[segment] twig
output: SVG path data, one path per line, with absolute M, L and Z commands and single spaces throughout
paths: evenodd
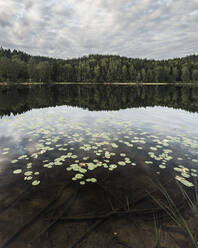
M 76 246 L 84 240 L 90 233 L 100 225 L 106 221 L 107 219 L 108 218 L 96 221 L 90 228 L 89 226 L 88 230 L 75 242 L 72 246 L 69 247 L 72 248 L 76 248 Z
M 51 205 L 55 203 L 66 187 L 67 187 L 72 183 L 70 183 L 66 185 L 60 190 L 60 193 L 55 196 L 48 204 L 35 215 L 26 223 L 11 235 L 11 237 L 5 241 L 0 245 L 0 248 L 7 248 L 9 244 L 15 240 L 22 232 L 37 220 L 50 206 L 51 208 Z
M 105 193 L 106 194 L 110 195 L 113 199 L 114 197 L 114 201 L 115 199 L 117 203 L 118 201 L 123 208 L 123 202 L 118 199 L 113 193 L 108 190 L 103 186 L 101 184 L 97 183 L 97 184 Z
M 154 212 L 152 211 L 157 209 L 146 209 L 138 210 L 134 209 L 132 210 L 127 211 L 117 210 L 106 213 L 102 215 L 90 215 L 80 216 L 76 216 L 64 217 L 60 218 L 60 220 L 65 221 L 83 221 L 90 220 L 101 219 L 105 219 L 110 217 L 114 215 L 122 215 L 134 213 L 134 214 L 139 213 L 141 213 L 142 214 L 147 212 L 152 213 Z
M 172 238 L 175 243 L 179 248 L 183 248 L 184 247 L 183 244 L 184 246 L 183 242 L 181 245 L 180 242 L 177 242 L 179 241 L 175 239 L 174 236 L 167 231 L 166 230 L 167 234 L 171 237 L 169 238 Z
M 113 240 L 114 240 L 119 244 L 125 247 L 130 248 L 134 248 L 132 247 L 126 242 L 117 237 L 114 237 Z
M 77 197 L 79 193 L 80 190 L 78 189 L 77 191 L 73 193 L 71 197 L 68 198 L 70 199 L 66 199 L 64 203 L 63 202 L 62 206 L 65 205 L 64 210 L 63 208 L 63 212 L 62 210 L 57 217 L 53 219 L 53 221 L 48 224 L 43 230 L 30 241 L 30 245 L 31 244 L 37 239 L 41 236 L 47 231 L 54 225 L 55 225 L 62 216 L 70 207 Z
M 31 186 L 27 187 L 27 189 L 25 190 L 20 194 L 12 201 L 5 206 L 2 206 L 0 210 L 0 214 L 1 214 L 9 208 L 13 206 L 16 202 L 20 200 L 27 194 L 29 189 L 31 189 L 29 188 L 33 186 L 29 185 Z M 3 199 L 2 202 L 4 201 Z

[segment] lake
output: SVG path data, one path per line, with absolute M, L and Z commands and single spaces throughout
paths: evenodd
M 167 204 L 167 193 L 175 203 L 175 208 L 184 210 L 189 208 L 185 195 L 193 196 L 197 188 L 198 160 L 198 86 L 154 85 L 139 86 L 131 85 L 71 85 L 26 85 L 0 86 L 0 219 L 0 248 L 16 247 L 114 247 L 145 247 L 140 245 L 141 235 L 145 235 L 145 242 L 149 241 L 154 248 L 155 236 L 151 239 L 151 224 L 154 215 L 162 219 L 168 217 L 161 204 Z M 164 240 L 170 245 L 175 241 L 164 236 Z M 170 234 L 179 235 L 174 229 Z M 186 244 L 188 244 L 188 238 L 184 235 Z M 137 229 L 140 236 L 140 240 L 137 237 Z M 178 235 L 178 240 L 184 240 Z

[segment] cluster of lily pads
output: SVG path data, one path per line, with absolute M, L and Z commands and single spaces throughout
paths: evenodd
M 9 147 L 4 147 L 0 145 L 1 156 L 7 157 L 11 157 L 10 163 L 13 165 L 13 174 L 23 174 L 26 181 L 30 181 L 34 187 L 39 185 L 41 181 L 39 167 L 34 165 L 40 163 L 41 168 L 51 169 L 60 166 L 65 166 L 65 172 L 72 172 L 72 180 L 78 182 L 82 185 L 89 183 L 97 183 L 97 176 L 90 177 L 88 172 L 97 172 L 97 169 L 102 168 L 111 172 L 119 167 L 128 166 L 132 167 L 138 165 L 137 154 L 141 154 L 145 156 L 144 165 L 155 168 L 157 174 L 168 167 L 173 166 L 172 170 L 176 180 L 184 184 L 185 186 L 192 187 L 193 183 L 188 180 L 192 177 L 197 177 L 198 155 L 198 139 L 195 137 L 190 137 L 186 134 L 177 134 L 174 136 L 168 136 L 160 132 L 157 134 L 143 128 L 137 127 L 130 121 L 116 118 L 110 114 L 105 119 L 97 119 L 90 125 L 85 122 L 77 123 L 70 120 L 58 114 L 47 117 L 47 119 L 40 116 L 32 118 L 19 116 L 11 121 L 7 121 L 7 124 L 14 128 L 21 138 L 19 142 L 23 150 L 17 151 L 11 143 Z M 176 157 L 174 149 L 180 145 L 180 156 Z M 180 164 L 182 160 L 187 163 L 186 167 Z M 193 164 L 193 169 L 188 166 Z

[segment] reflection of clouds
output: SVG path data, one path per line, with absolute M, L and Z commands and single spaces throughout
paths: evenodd
M 0 157 L 0 174 L 3 173 L 4 169 L 5 171 L 5 165 L 8 159 L 7 157 L 2 158 L 4 157 Z
M 19 126 L 19 116 L 14 117 L 16 118 L 12 117 L 9 119 L 9 117 L 6 117 L 6 118 L 8 121 L 5 122 L 4 119 L 2 122 L 0 119 L 0 138 L 11 138 L 13 143 L 17 143 L 21 141 L 21 140 L 25 134 L 25 133 L 22 132 L 18 126 Z M 20 125 L 21 127 L 21 122 Z
M 110 131 L 112 139 L 118 136 L 116 128 L 120 128 L 123 132 L 128 124 L 135 128 L 141 127 L 141 130 L 151 128 L 159 133 L 160 132 L 165 135 L 171 134 L 175 135 L 185 133 L 189 133 L 193 138 L 198 136 L 197 124 L 198 122 L 198 113 L 190 113 L 183 110 L 177 110 L 165 107 L 153 107 L 128 109 L 117 111 L 91 111 L 85 110 L 75 107 L 59 106 L 61 107 L 52 107 L 32 110 L 20 115 L 3 118 L 0 122 L 0 139 L 7 140 L 6 144 L 1 144 L 1 148 L 7 146 L 7 143 L 15 147 L 15 152 L 18 154 L 24 154 L 27 152 L 31 154 L 37 152 L 36 147 L 42 135 L 51 137 L 56 136 L 62 137 L 62 133 L 67 134 L 69 129 L 74 130 L 82 134 L 82 132 L 88 130 L 93 133 L 95 132 L 101 134 Z M 120 120 L 126 122 L 125 124 L 117 125 Z M 111 127 L 107 127 L 110 123 Z
M 175 108 L 161 107 L 148 107 L 144 108 L 138 108 L 121 110 L 119 113 L 119 117 L 123 119 L 130 120 L 140 124 L 143 123 L 157 124 L 160 127 L 169 130 L 172 128 L 177 128 L 182 130 L 185 129 L 186 131 L 190 129 L 192 131 L 198 134 L 198 128 L 197 130 L 198 120 L 198 114 L 196 113 L 191 113 L 184 110 L 174 109 Z
M 142 156 L 147 156 L 148 149 L 157 150 L 157 147 L 149 147 L 154 144 L 157 135 L 159 139 L 158 144 L 169 145 L 167 142 L 173 142 L 175 152 L 180 142 L 174 138 L 180 133 L 188 141 L 183 141 L 183 148 L 178 150 L 182 153 L 189 148 L 188 143 L 190 144 L 191 150 L 196 149 L 198 143 L 193 141 L 194 137 L 198 137 L 197 125 L 198 121 L 198 114 L 191 113 L 181 110 L 176 110 L 171 108 L 163 107 L 134 108 L 117 111 L 89 111 L 74 107 L 60 106 L 41 109 L 35 109 L 20 115 L 8 117 L 0 120 L 0 141 L 6 138 L 6 142 L 1 142 L 1 146 L 10 146 L 12 151 L 14 146 L 16 149 L 0 160 L 0 165 L 4 164 L 4 168 L 9 165 L 9 158 L 13 159 L 17 159 L 19 155 L 31 155 L 21 159 L 31 158 L 28 162 L 24 161 L 24 165 L 30 161 L 36 164 L 37 162 L 42 165 L 41 159 L 43 159 L 42 155 L 49 150 L 49 161 L 56 165 L 56 163 L 52 162 L 55 158 L 68 152 L 67 148 L 74 150 L 75 159 L 85 153 L 77 154 L 79 149 L 87 150 L 86 145 L 90 146 L 88 156 L 94 160 L 101 144 L 105 146 L 99 155 L 100 160 L 104 160 L 104 155 L 108 158 L 104 153 L 113 152 L 117 157 L 125 148 L 129 157 L 132 156 L 133 146 L 135 147 L 134 160 L 140 161 L 143 160 Z M 186 134 L 188 130 L 194 132 L 189 139 Z M 143 149 L 144 154 L 137 153 L 138 146 Z M 141 143 L 141 134 L 148 142 Z M 59 148 L 66 142 L 66 150 Z M 125 165 L 122 157 L 118 165 Z M 113 142 L 117 143 L 117 151 L 112 145 Z M 94 143 L 99 144 L 99 147 L 93 147 Z M 165 158 L 168 162 L 173 157 Z M 164 135 L 172 135 L 169 139 Z M 78 145 L 85 147 L 85 149 L 77 147 Z M 148 130 L 145 135 L 141 133 Z M 163 136 L 160 138 L 159 130 Z M 127 145 L 124 149 L 123 145 Z M 2 172 L 3 165 L 0 170 Z M 57 148 L 54 147 L 58 144 Z
M 41 128 L 48 129 L 51 134 L 50 127 L 55 128 L 56 133 L 65 129 L 64 124 L 72 123 L 81 125 L 82 124 L 90 125 L 99 124 L 96 126 L 101 128 L 105 126 L 104 118 L 116 119 L 127 120 L 137 124 L 148 123 L 155 125 L 157 124 L 159 127 L 167 129 L 168 128 L 187 128 L 191 127 L 191 131 L 197 132 L 198 115 L 197 113 L 190 113 L 183 110 L 176 110 L 171 108 L 163 107 L 156 107 L 138 108 L 128 109 L 117 111 L 91 111 L 85 110 L 75 107 L 59 106 L 61 107 L 52 107 L 40 109 L 36 109 L 32 110 L 20 115 L 3 118 L 0 122 L 0 137 L 7 137 L 12 138 L 12 142 L 18 143 L 29 135 L 27 135 L 28 129 L 33 130 L 37 130 Z M 56 122 L 56 126 L 54 126 L 54 122 Z M 98 123 L 98 120 L 102 123 Z M 31 138 L 31 134 L 29 138 Z

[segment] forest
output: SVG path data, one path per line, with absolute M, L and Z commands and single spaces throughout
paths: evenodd
M 0 47 L 0 82 L 12 83 L 29 82 L 29 83 L 40 82 L 48 83 L 53 82 L 91 82 L 96 83 L 113 82 L 157 83 L 173 83 L 177 82 L 194 83 L 194 82 L 198 83 L 198 55 L 192 55 L 181 58 L 177 58 L 164 60 L 155 60 L 123 57 L 116 55 L 100 55 L 96 54 L 72 59 L 58 59 L 40 56 L 32 56 L 21 51 L 6 49 Z

